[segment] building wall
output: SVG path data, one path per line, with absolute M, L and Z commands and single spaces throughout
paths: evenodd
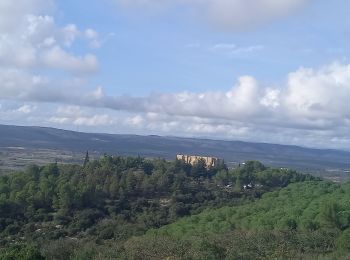
M 200 160 L 204 160 L 207 168 L 213 167 L 217 165 L 218 161 L 218 158 L 212 157 L 195 156 L 185 155 L 177 155 L 177 160 L 181 160 L 185 162 L 186 163 L 193 165 L 197 163 Z

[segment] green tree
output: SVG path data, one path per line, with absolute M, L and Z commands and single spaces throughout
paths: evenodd
M 89 153 L 87 150 L 85 157 L 83 165 L 84 169 L 86 167 L 90 160 L 89 157 Z

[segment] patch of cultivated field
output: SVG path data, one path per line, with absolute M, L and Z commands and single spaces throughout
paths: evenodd
M 2 147 L 0 150 L 0 173 L 6 173 L 12 170 L 19 170 L 24 168 L 31 164 L 46 165 L 44 164 L 56 162 L 65 164 L 66 163 L 76 163 L 81 164 L 84 159 L 85 153 L 79 153 L 75 152 L 58 150 L 46 149 L 29 149 L 21 147 Z

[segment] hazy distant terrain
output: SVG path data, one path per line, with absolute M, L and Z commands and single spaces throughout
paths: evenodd
M 87 149 L 92 157 L 98 157 L 105 153 L 113 155 L 152 157 L 159 157 L 173 160 L 177 153 L 214 156 L 224 159 L 231 167 L 246 160 L 258 160 L 267 165 L 278 167 L 286 167 L 314 173 L 333 178 L 348 179 L 350 175 L 350 152 L 331 150 L 312 149 L 292 146 L 234 141 L 227 141 L 172 137 L 125 135 L 97 134 L 75 132 L 50 128 L 12 126 L 0 125 L 0 169 L 4 170 L 20 168 L 32 162 L 40 164 L 56 161 L 67 163 L 81 163 Z

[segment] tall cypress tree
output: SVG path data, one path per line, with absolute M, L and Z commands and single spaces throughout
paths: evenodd
M 86 166 L 89 162 L 89 154 L 87 150 L 84 162 L 83 167 L 87 167 Z

